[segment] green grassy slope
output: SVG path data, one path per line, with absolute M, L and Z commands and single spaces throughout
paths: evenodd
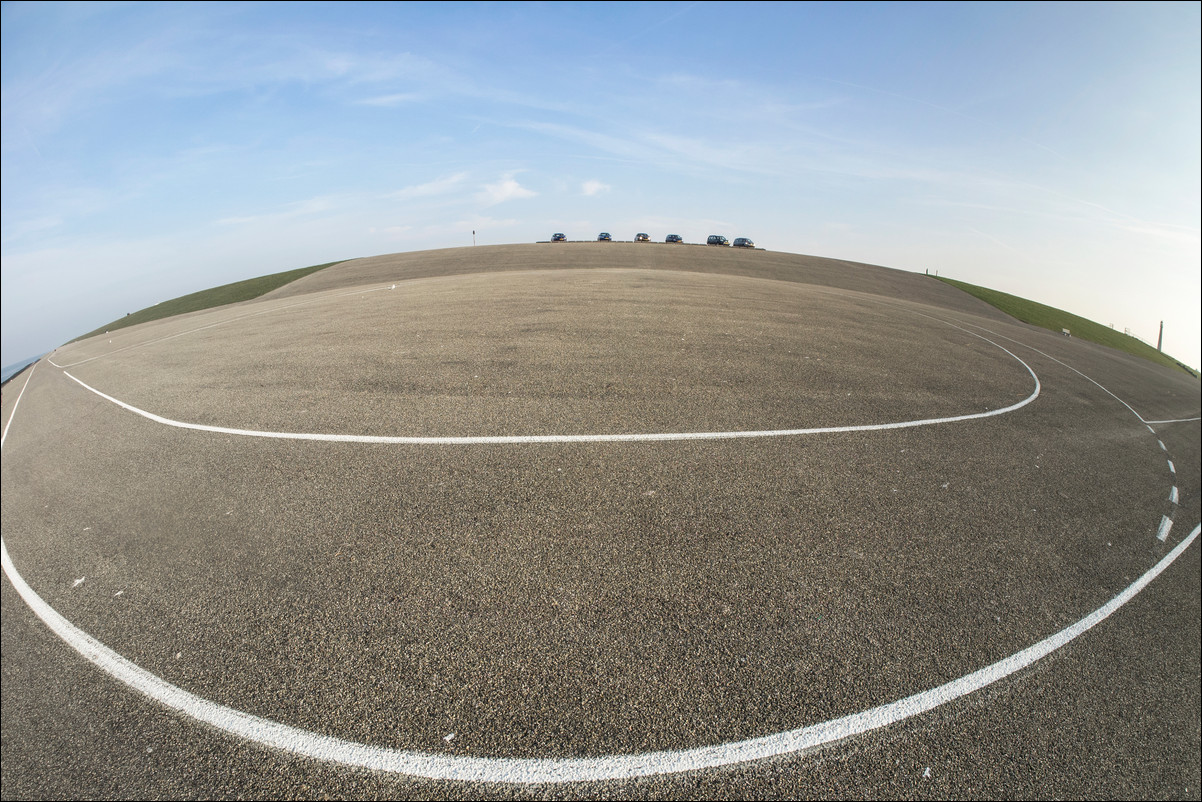
M 75 339 L 80 340 L 97 334 L 168 317 L 252 299 L 305 276 L 345 260 L 333 262 L 277 273 L 232 283 L 194 293 L 163 302 L 130 314 Z
M 1198 371 L 1183 364 L 1136 338 L 1068 312 L 1001 292 L 945 278 L 939 276 L 939 280 L 956 287 L 978 298 L 1023 322 L 1058 332 L 1065 328 L 1071 332 L 1071 336 L 1104 345 L 1173 368 L 1183 370 L 1197 378 Z

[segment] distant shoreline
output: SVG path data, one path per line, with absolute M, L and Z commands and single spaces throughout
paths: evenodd
M 7 384 L 12 379 L 19 375 L 26 369 L 42 359 L 47 354 L 44 354 L 14 363 L 0 370 L 0 386 Z

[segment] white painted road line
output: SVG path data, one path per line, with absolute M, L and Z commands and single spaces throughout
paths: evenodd
M 1157 534 L 1157 539 L 1162 542 L 1166 541 L 1172 526 L 1172 520 L 1167 516 L 1163 516 Z
M 1168 467 L 1171 473 L 1175 475 L 1176 473 L 1175 466 L 1172 460 L 1168 460 Z
M 987 418 L 1006 414 L 1025 407 L 1037 398 L 1041 391 L 1040 380 L 1031 367 L 1014 353 L 986 338 L 944 321 L 940 321 L 991 344 L 1003 351 L 1025 368 L 1035 384 L 1030 395 L 1018 402 L 1004 408 L 956 416 L 877 424 L 773 430 L 708 432 L 630 433 L 591 435 L 430 436 L 384 436 L 322 433 L 296 433 L 261 431 L 206 425 L 174 420 L 141 409 L 102 392 L 64 370 L 63 374 L 94 394 L 122 408 L 160 424 L 184 429 L 251 437 L 328 442 L 417 445 L 461 445 L 628 442 L 761 438 L 891 430 Z
M 961 320 L 960 323 L 987 332 L 992 335 L 1019 345 L 1037 353 L 1076 373 L 1088 381 L 1094 384 L 1132 412 L 1148 429 L 1153 435 L 1157 434 L 1150 424 L 1157 424 L 1180 423 L 1202 421 L 1202 417 L 1195 417 L 1180 419 L 1151 421 L 1146 419 L 1125 401 L 1096 381 L 1079 370 L 1056 358 L 1036 348 L 982 326 Z
M 1178 504 L 1178 488 L 1175 486 L 1173 486 L 1170 492 L 1169 501 L 1174 504 Z
M 1038 377 L 1023 363 L 1035 381 L 1035 388 L 1028 397 L 1010 406 L 985 412 L 948 417 L 876 424 L 780 430 L 660 433 L 630 433 L 587 435 L 434 436 L 385 436 L 319 433 L 296 433 L 249 430 L 192 423 L 170 419 L 141 409 L 106 394 L 64 371 L 63 374 L 94 394 L 122 408 L 160 424 L 183 429 L 251 437 L 294 440 L 352 443 L 419 445 L 462 445 L 629 442 L 760 438 L 891 430 L 987 418 L 1013 412 L 1032 402 L 1041 393 Z
M 635 433 L 595 435 L 435 436 L 379 436 L 344 434 L 269 432 L 198 424 L 170 419 L 133 406 L 90 386 L 66 371 L 67 367 L 51 363 L 63 370 L 63 374 L 95 394 L 129 411 L 161 424 L 184 429 L 242 436 L 279 439 L 369 444 L 446 445 L 521 444 L 671 441 L 783 437 L 822 434 L 875 431 L 908 428 L 986 418 L 1008 413 L 1026 406 L 1039 396 L 1041 389 L 1039 378 L 1030 366 L 1010 350 L 987 338 L 951 322 L 914 311 L 917 315 L 956 329 L 990 344 L 1007 354 L 1025 368 L 1034 381 L 1034 389 L 1028 397 L 1007 407 L 974 414 L 879 424 L 780 430 L 664 433 Z M 291 307 L 280 307 L 179 333 L 162 339 L 170 339 L 247 317 L 269 313 Z M 387 288 L 371 288 L 341 294 L 355 295 Z M 298 306 L 317 301 L 305 301 L 290 306 Z
M 500 759 L 431 754 L 369 746 L 295 728 L 206 700 L 175 686 L 132 663 L 66 620 L 37 594 L 18 573 L 0 535 L 0 562 L 7 577 L 26 603 L 57 636 L 111 676 L 170 709 L 250 742 L 348 766 L 434 779 L 511 784 L 550 784 L 611 780 L 669 774 L 730 765 L 803 752 L 900 722 L 980 690 L 1025 668 L 1076 639 L 1109 617 L 1144 589 L 1194 543 L 1202 529 L 1200 524 L 1164 557 L 1117 596 L 1076 623 L 1011 656 L 948 683 L 863 712 L 769 736 L 687 750 L 569 759 Z M 888 429 L 987 417 L 1023 407 L 1039 395 L 1039 378 L 1020 360 L 1035 380 L 1035 391 L 1027 399 L 1006 409 L 981 414 L 892 424 L 774 432 L 697 433 L 688 434 L 507 438 L 353 438 L 350 442 L 428 441 L 443 442 L 560 442 L 633 439 L 684 439 L 767 436 Z M 209 431 L 295 439 L 306 436 L 246 432 L 171 421 L 124 404 L 64 373 L 83 387 L 122 407 L 164 424 Z M 12 421 L 12 414 L 0 438 L 2 445 Z M 316 435 L 304 439 L 335 439 L 339 437 Z
M 2 448 L 3 444 L 6 439 L 17 409 L 22 399 L 24 393 L 37 367 L 36 362 L 29 372 L 13 406 L 12 411 L 6 423 L 0 436 L 0 448 Z
M 911 718 L 998 682 L 1068 644 L 1122 607 L 1172 564 L 1197 538 L 1202 527 L 1197 525 L 1187 538 L 1120 594 L 1076 623 L 1018 653 L 944 685 L 857 714 L 764 737 L 694 749 L 592 758 L 540 759 L 506 759 L 440 755 L 369 746 L 295 728 L 206 700 L 171 684 L 122 657 L 69 622 L 36 594 L 18 573 L 0 536 L 0 561 L 11 583 L 28 605 L 58 637 L 111 676 L 170 709 L 247 741 L 319 760 L 350 766 L 431 779 L 509 784 L 551 784 L 614 780 L 694 771 L 803 752 Z

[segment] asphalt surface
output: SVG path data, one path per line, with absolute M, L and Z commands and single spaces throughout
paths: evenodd
M 61 348 L 3 390 L 3 538 L 15 572 L 65 620 L 151 675 L 215 704 L 345 742 L 427 755 L 579 761 L 718 747 L 820 724 L 936 688 L 1024 650 L 1095 612 L 1164 559 L 1202 520 L 1199 382 L 1141 360 L 1018 323 L 928 276 L 814 257 L 691 246 L 571 243 L 457 249 L 359 259 L 319 272 L 255 301 L 130 328 Z M 57 636 L 6 579 L 2 599 L 2 797 L 373 797 L 406 798 L 1085 797 L 1197 798 L 1202 791 L 1202 546 L 1195 543 L 1109 618 L 1027 668 L 914 717 L 806 751 L 642 778 L 534 784 L 433 780 L 302 756 L 220 730 L 163 706 L 105 673 Z M 776 431 L 774 436 L 722 439 L 537 442 L 396 442 L 386 438 L 476 438 Z M 384 442 L 265 438 L 243 432 L 371 436 Z M 900 428 L 850 428 L 979 415 L 1018 406 L 1003 414 Z

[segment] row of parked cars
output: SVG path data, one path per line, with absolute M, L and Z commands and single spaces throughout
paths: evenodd
M 749 238 L 737 237 L 732 244 L 724 235 L 709 235 L 706 245 L 755 248 L 755 243 Z M 683 238 L 676 234 L 669 234 L 665 239 L 665 243 L 684 243 Z M 645 233 L 637 233 L 634 238 L 634 242 L 650 242 L 650 236 Z M 602 231 L 597 238 L 597 242 L 612 242 L 611 234 Z M 551 238 L 551 242 L 566 242 L 568 238 L 562 233 L 554 233 Z

